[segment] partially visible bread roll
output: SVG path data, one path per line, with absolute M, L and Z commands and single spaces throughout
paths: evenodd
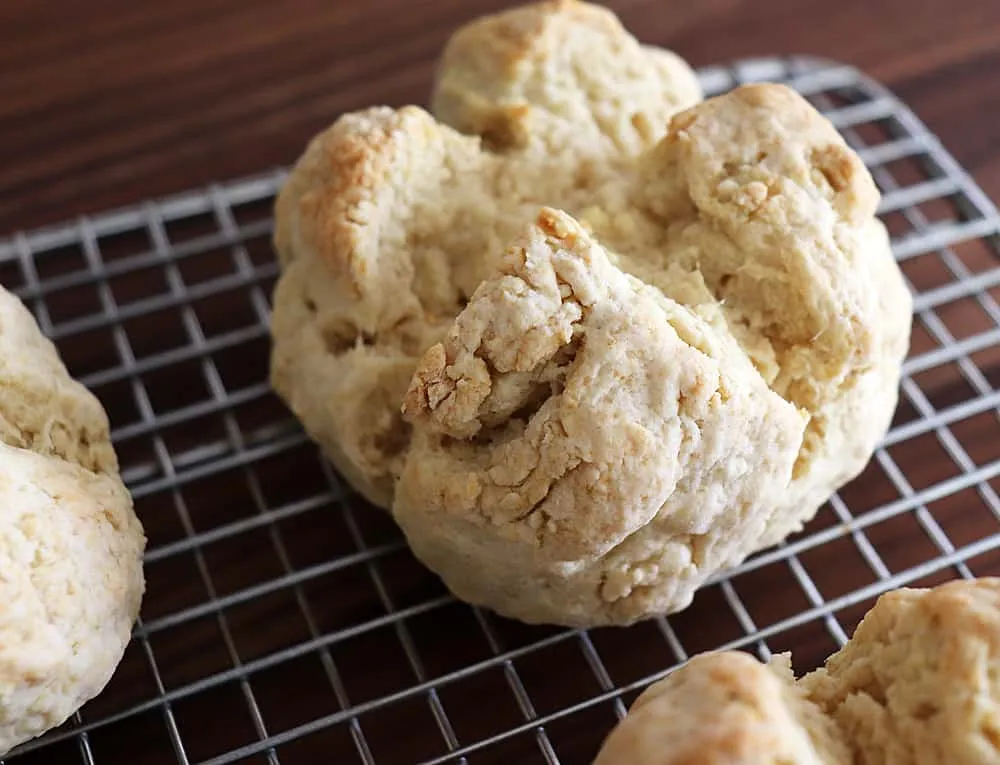
M 1000 762 L 1000 579 L 984 579 L 952 582 L 933 589 L 902 589 L 883 595 L 860 624 L 851 640 L 820 669 L 794 681 L 786 657 L 776 657 L 769 668 L 744 653 L 728 652 L 702 654 L 645 691 L 606 741 L 594 765 L 764 765 L 995 765 Z
M 142 562 L 145 539 L 129 495 L 121 481 L 104 410 L 94 396 L 70 378 L 53 345 L 42 335 L 29 312 L 18 299 L 0 288 L 0 754 L 60 724 L 104 688 L 121 659 L 140 606 L 144 585 Z
M 440 121 L 466 134 L 482 136 L 487 145 L 496 151 L 525 150 L 543 151 L 578 165 L 583 159 L 624 160 L 652 146 L 664 133 L 671 115 L 701 100 L 700 86 L 693 70 L 673 52 L 639 43 L 607 7 L 573 0 L 545 0 L 474 20 L 453 33 L 442 54 L 431 100 L 431 110 Z
M 918 765 L 995 765 L 1000 762 L 1000 578 L 983 579 L 951 582 L 932 589 L 902 589 L 883 595 L 863 620 L 849 642 L 820 669 L 801 678 L 800 687 L 837 722 L 862 765 Z
M 789 87 L 751 84 L 702 102 L 690 70 L 674 56 L 641 46 L 605 8 L 564 0 L 523 6 L 473 23 L 455 34 L 443 55 L 433 102 L 437 117 L 417 107 L 376 107 L 344 116 L 310 143 L 276 200 L 275 244 L 283 269 L 273 297 L 271 378 L 274 388 L 347 480 L 373 503 L 392 510 L 417 556 L 461 598 L 519 620 L 581 626 L 628 623 L 685 608 L 703 581 L 802 527 L 834 490 L 861 472 L 891 421 L 912 319 L 911 296 L 875 214 L 879 196 L 871 175 L 828 120 Z M 523 251 L 536 262 L 518 264 Z

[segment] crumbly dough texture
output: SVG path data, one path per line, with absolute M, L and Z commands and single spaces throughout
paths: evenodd
M 52 343 L 42 335 L 29 311 L 13 296 L 0 288 L 0 601 L 0 755 L 62 722 L 103 689 L 121 659 L 138 612 L 144 587 L 142 559 L 146 540 L 128 494 L 119 477 L 116 457 L 110 441 L 107 417 L 97 399 L 69 376 Z
M 993 765 L 1000 760 L 1000 578 L 949 582 L 933 589 L 903 589 L 884 594 L 865 617 L 849 642 L 819 669 L 795 681 L 787 655 L 776 657 L 767 667 L 744 653 L 728 652 L 702 654 L 644 692 L 605 742 L 594 765 L 676 765 L 725 763 L 787 765 Z
M 605 8 L 566 0 L 521 7 L 475 22 L 455 34 L 444 52 L 432 101 L 436 117 L 416 107 L 377 107 L 344 116 L 310 143 L 278 196 L 275 241 L 283 272 L 274 294 L 272 380 L 275 388 L 346 479 L 373 503 L 392 510 L 416 554 L 460 597 L 526 621 L 576 625 L 621 624 L 683 608 L 707 577 L 800 528 L 832 491 L 861 471 L 890 422 L 911 323 L 911 299 L 875 213 L 879 195 L 866 169 L 833 128 L 804 99 L 781 85 L 754 85 L 702 102 L 692 71 L 675 55 L 640 45 Z
M 510 250 L 497 275 L 480 285 L 446 337 L 426 353 L 403 402 L 403 412 L 416 434 L 397 491 L 394 512 L 416 555 L 433 567 L 460 597 L 529 620 L 588 624 L 603 612 L 608 620 L 629 621 L 686 598 L 701 574 L 734 561 L 764 533 L 774 498 L 788 486 L 805 423 L 800 411 L 769 389 L 733 338 L 654 288 L 612 266 L 603 249 L 569 216 L 545 208 L 525 243 Z M 469 576 L 469 558 L 475 561 L 475 576 Z

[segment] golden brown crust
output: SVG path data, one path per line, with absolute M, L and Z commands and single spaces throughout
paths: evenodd
M 392 228 L 404 228 L 408 211 L 403 200 L 394 199 L 393 192 L 410 178 L 421 184 L 423 193 L 440 195 L 446 168 L 466 160 L 474 173 L 485 160 L 479 153 L 477 142 L 441 129 L 431 116 L 417 107 L 405 107 L 399 110 L 378 107 L 344 116 L 312 141 L 280 192 L 276 204 L 275 246 L 283 263 L 289 263 L 303 250 L 323 262 L 348 296 L 358 300 L 378 300 L 379 293 L 398 294 L 412 277 L 412 268 L 398 252 L 386 252 L 378 238 L 390 236 Z

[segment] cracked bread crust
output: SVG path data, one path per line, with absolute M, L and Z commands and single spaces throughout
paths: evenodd
M 441 65 L 438 94 L 448 91 L 450 120 L 484 135 L 464 135 L 417 108 L 375 108 L 343 117 L 311 143 L 278 196 L 275 239 L 283 271 L 275 292 L 271 373 L 274 387 L 347 480 L 377 506 L 395 508 L 404 474 L 414 495 L 432 496 L 433 468 L 410 463 L 452 459 L 465 448 L 477 454 L 494 447 L 475 433 L 454 429 L 445 451 L 429 441 L 435 418 L 400 408 L 411 382 L 441 374 L 442 357 L 421 357 L 444 339 L 483 281 L 496 278 L 511 242 L 523 236 L 544 206 L 565 212 L 594 238 L 613 270 L 658 291 L 663 302 L 682 307 L 726 347 L 722 362 L 799 413 L 800 432 L 790 475 L 765 504 L 732 505 L 727 516 L 737 544 L 716 546 L 722 537 L 707 520 L 690 521 L 706 497 L 692 495 L 689 507 L 634 511 L 650 523 L 622 536 L 616 508 L 589 533 L 609 536 L 576 562 L 543 558 L 560 545 L 548 544 L 521 577 L 496 587 L 495 599 L 513 617 L 571 623 L 623 623 L 686 605 L 699 582 L 801 527 L 831 492 L 862 470 L 895 409 L 900 366 L 908 345 L 912 301 L 874 211 L 879 196 L 870 176 L 831 125 L 802 98 L 783 86 L 753 84 L 682 110 L 642 145 L 610 139 L 597 128 L 559 133 L 563 109 L 589 108 L 592 84 L 577 77 L 575 37 L 584 34 L 598 57 L 615 50 L 631 62 L 602 83 L 653 76 L 641 61 L 648 54 L 599 8 L 564 2 L 527 6 L 459 31 Z M 400 507 L 429 562 L 456 589 L 492 606 L 485 575 L 497 563 L 471 525 L 455 538 L 479 540 L 474 549 L 448 549 L 449 526 L 414 531 L 420 511 Z M 502 140 L 475 121 L 480 106 L 524 102 L 532 113 L 524 140 Z M 660 86 L 660 100 L 636 97 L 635 107 L 657 114 L 684 89 L 681 70 L 673 70 L 674 86 Z M 588 616 L 575 600 L 585 569 L 603 605 Z M 502 429 L 519 413 L 508 406 L 488 413 L 487 431 Z M 522 370 L 498 384 L 508 395 L 536 373 Z M 478 494 L 469 496 L 466 512 L 478 518 Z M 521 52 L 510 67 L 503 65 L 511 45 Z M 534 587 L 531 577 L 545 569 L 546 585 Z M 526 507 L 536 503 L 527 495 L 508 501 Z M 545 135 L 565 135 L 550 146 Z
M 0 383 L 4 389 L 0 402 L 0 754 L 56 726 L 102 690 L 121 659 L 138 613 L 144 585 L 142 562 L 145 539 L 129 495 L 120 480 L 105 413 L 94 395 L 70 378 L 53 345 L 42 335 L 29 312 L 16 298 L 0 288 Z
M 789 484 L 806 419 L 765 384 L 731 338 L 651 287 L 613 267 L 601 247 L 568 215 L 545 209 L 523 243 L 510 249 L 497 276 L 481 284 L 443 342 L 429 348 L 403 401 L 403 414 L 414 427 L 415 439 L 397 489 L 394 514 L 415 553 L 461 598 L 528 621 L 575 624 L 622 623 L 683 606 L 705 575 L 754 546 L 763 531 L 773 497 Z
M 664 679 L 648 687 L 605 741 L 594 765 L 678 765 L 690 763 L 761 763 L 807 765 L 988 765 L 1000 762 L 1000 578 L 952 581 L 931 589 L 901 589 L 882 594 L 845 646 L 828 659 L 825 666 L 794 681 L 787 656 L 778 657 L 767 667 L 746 654 L 728 651 L 698 655 Z

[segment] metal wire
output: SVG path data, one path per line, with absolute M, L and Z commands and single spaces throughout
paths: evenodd
M 1000 572 L 1000 451 L 987 445 L 1000 443 L 1000 219 L 994 206 L 913 114 L 884 88 L 849 67 L 816 60 L 760 59 L 700 72 L 707 93 L 719 93 L 741 82 L 787 81 L 825 112 L 865 161 L 884 194 L 880 210 L 894 232 L 894 251 L 913 287 L 917 328 L 901 387 L 900 412 L 864 475 L 835 495 L 806 530 L 708 583 L 687 612 L 628 629 L 583 631 L 529 628 L 459 604 L 410 555 L 391 523 L 345 487 L 270 393 L 267 377 L 269 295 L 278 270 L 270 251 L 271 205 L 285 174 L 280 171 L 0 240 L 0 279 L 28 303 L 75 375 L 98 394 L 108 409 L 123 471 L 149 535 L 147 598 L 126 658 L 106 691 L 66 725 L 8 756 L 8 762 L 163 763 L 431 763 L 516 761 L 555 764 L 587 761 L 637 692 L 701 649 L 726 647 L 752 651 L 764 658 L 794 645 L 799 665 L 812 666 L 846 638 L 872 598 L 892 587 Z M 905 524 L 921 542 L 897 549 Z

